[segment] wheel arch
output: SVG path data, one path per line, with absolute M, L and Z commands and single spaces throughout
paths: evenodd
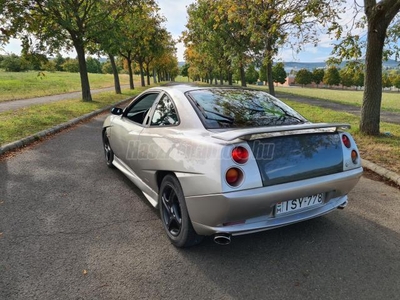
M 167 171 L 163 170 L 165 171 L 157 171 L 155 175 L 156 179 L 157 189 L 159 194 L 160 190 L 161 184 L 163 180 L 167 175 L 171 175 L 178 179 L 179 182 L 179 180 L 177 176 L 176 176 L 175 172 L 171 171 Z

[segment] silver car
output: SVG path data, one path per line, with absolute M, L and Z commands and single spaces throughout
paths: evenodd
M 198 87 L 186 85 L 151 88 L 136 97 L 125 109 L 113 108 L 112 113 L 104 122 L 102 135 L 107 166 L 117 168 L 133 181 L 155 208 L 159 208 L 162 224 L 172 244 L 178 247 L 187 247 L 199 243 L 204 236 L 214 235 L 214 241 L 220 244 L 229 244 L 232 236 L 272 229 L 317 217 L 346 206 L 348 199 L 347 195 L 357 183 L 363 171 L 358 149 L 351 135 L 341 130 L 350 128 L 347 124 L 312 123 L 282 102 L 263 91 L 228 87 Z

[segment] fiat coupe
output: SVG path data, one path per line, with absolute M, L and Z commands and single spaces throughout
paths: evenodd
M 279 100 L 263 91 L 242 88 L 222 87 L 201 87 L 184 85 L 149 88 L 133 100 L 125 109 L 113 108 L 103 125 L 102 136 L 106 162 L 109 167 L 116 167 L 122 172 L 141 190 L 152 206 L 159 209 L 162 224 L 169 239 L 176 247 L 187 247 L 199 243 L 204 236 L 212 236 L 217 244 L 229 244 L 232 236 L 252 233 L 275 228 L 318 217 L 346 206 L 348 202 L 347 195 L 357 183 L 363 171 L 359 151 L 353 138 L 346 130 L 351 127 L 347 124 L 323 123 L 312 123 Z

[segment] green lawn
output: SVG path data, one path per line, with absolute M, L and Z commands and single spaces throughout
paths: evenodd
M 112 92 L 101 93 L 93 95 L 93 102 L 83 102 L 79 99 L 64 100 L 45 104 L 34 105 L 26 108 L 0 113 L 0 145 L 15 141 L 62 123 L 104 107 L 111 105 L 128 97 L 136 95 L 140 92 L 148 88 L 139 87 L 134 90 L 125 91 L 122 95 L 117 95 Z
M 309 97 L 314 98 L 332 101 L 340 103 L 348 104 L 360 107 L 362 103 L 363 91 L 347 90 L 341 90 L 309 88 L 293 87 L 276 87 L 276 92 Z M 382 100 L 382 110 L 400 112 L 400 93 L 394 92 L 384 92 Z
M 55 72 L 43 72 L 44 76 L 38 76 L 39 72 L 8 72 L 0 71 L 0 102 L 14 100 L 51 95 L 72 92 L 81 90 L 80 78 L 79 73 Z M 89 74 L 89 78 L 91 89 L 110 87 L 114 86 L 113 75 L 109 74 Z M 129 76 L 125 74 L 121 74 L 120 77 L 121 85 L 129 84 Z M 139 80 L 139 76 L 135 76 L 135 81 Z

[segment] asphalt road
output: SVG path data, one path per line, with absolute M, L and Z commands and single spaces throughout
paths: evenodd
M 349 206 L 345 210 L 334 212 L 327 216 L 280 229 L 234 238 L 229 246 L 218 246 L 208 239 L 198 246 L 184 250 L 174 248 L 164 234 L 158 214 L 134 186 L 117 170 L 110 170 L 103 162 L 102 145 L 100 135 L 103 116 L 58 135 L 0 163 L 0 299 L 219 299 L 400 299 L 400 191 L 382 183 L 363 178 L 350 196 Z

